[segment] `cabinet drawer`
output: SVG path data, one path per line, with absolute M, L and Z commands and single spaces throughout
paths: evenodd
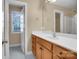
M 63 58 L 68 59 L 76 59 L 76 55 L 73 54 L 69 51 L 63 48 L 56 45 L 53 45 L 53 51 L 54 57 L 53 55 L 54 58 L 53 59 Z
M 36 41 L 40 44 L 46 48 L 50 50 L 52 50 L 52 44 L 49 42 L 41 38 L 38 38 Z

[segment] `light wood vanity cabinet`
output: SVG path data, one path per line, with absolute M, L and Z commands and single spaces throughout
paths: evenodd
M 36 59 L 77 59 L 77 55 L 74 54 L 68 50 L 57 45 L 49 42 L 39 37 L 32 35 L 32 51 L 33 53 L 36 57 Z M 33 47 L 34 46 L 36 47 Z

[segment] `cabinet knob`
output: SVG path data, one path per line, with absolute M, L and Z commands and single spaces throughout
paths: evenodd
M 44 49 L 40 47 L 41 51 L 42 50 Z
M 64 53 L 62 52 L 58 53 L 61 55 Z
M 42 49 L 41 46 L 40 49 Z

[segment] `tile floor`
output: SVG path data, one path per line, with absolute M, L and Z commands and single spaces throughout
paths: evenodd
M 35 59 L 33 55 L 34 54 L 27 55 L 25 56 L 21 49 L 21 47 L 10 47 L 10 59 Z

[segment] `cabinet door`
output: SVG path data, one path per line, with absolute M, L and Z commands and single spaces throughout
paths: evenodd
M 41 47 L 43 48 L 42 53 L 42 59 L 53 59 L 53 53 L 51 53 L 48 49 Z
M 42 47 L 37 43 L 36 46 L 36 59 L 42 59 L 42 52 L 40 48 Z

